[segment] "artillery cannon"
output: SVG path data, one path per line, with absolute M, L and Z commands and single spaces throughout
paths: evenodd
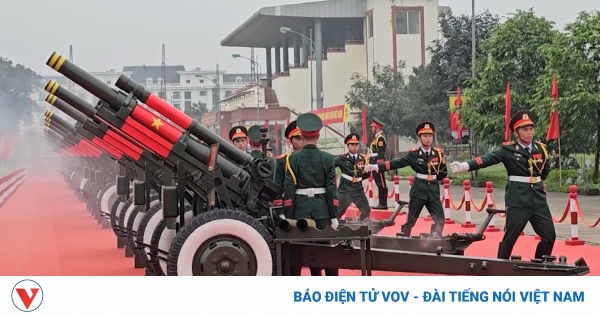
M 77 121 L 74 127 L 50 117 L 49 128 L 59 135 L 59 144 L 77 145 L 81 149 L 78 139 L 83 138 L 121 165 L 116 180 L 108 185 L 116 186 L 116 195 L 122 195 L 129 191 L 129 181 L 133 180 L 133 196 L 128 200 L 117 198 L 111 207 L 121 207 L 120 218 L 128 202 L 146 206 L 135 215 L 127 209 L 124 215 L 133 223 L 120 226 L 140 250 L 135 253 L 154 263 L 153 274 L 180 275 L 262 275 L 285 274 L 284 270 L 291 260 L 303 266 L 323 268 L 363 269 L 369 275 L 371 269 L 378 270 L 448 274 L 525 275 L 581 275 L 590 271 L 582 259 L 569 266 L 562 260 L 557 264 L 546 262 L 523 262 L 462 256 L 460 246 L 477 241 L 477 237 L 460 235 L 451 238 L 455 249 L 431 253 L 431 246 L 421 248 L 412 245 L 425 241 L 397 236 L 393 242 L 382 236 L 374 236 L 367 226 L 355 226 L 349 221 L 340 230 L 326 229 L 320 232 L 306 222 L 280 227 L 281 219 L 276 215 L 272 202 L 283 190 L 270 179 L 273 171 L 265 158 L 254 159 L 147 90 L 141 85 L 123 75 L 115 84 L 122 91 L 112 88 L 75 65 L 59 54 L 53 53 L 46 64 L 100 99 L 96 106 L 87 103 L 53 81 L 48 82 L 45 89 L 51 94 L 47 101 Z M 156 213 L 149 209 L 150 189 L 159 193 Z M 136 228 L 135 221 L 141 211 L 143 220 L 160 223 Z M 384 220 L 373 230 L 392 225 L 393 220 Z M 338 243 L 343 239 L 356 240 L 359 246 Z M 317 240 L 331 240 L 334 245 L 313 244 Z M 448 238 L 432 241 L 437 244 L 449 244 Z M 103 168 L 105 163 L 95 162 L 94 168 Z M 93 161 L 106 159 L 99 154 Z M 108 144 L 107 148 L 99 149 L 101 144 Z M 390 243 L 397 244 L 386 250 Z M 150 233 L 152 240 L 146 241 Z

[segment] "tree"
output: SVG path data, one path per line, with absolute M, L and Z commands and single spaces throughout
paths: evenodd
M 538 52 L 540 47 L 551 44 L 557 31 L 553 29 L 553 22 L 549 21 L 542 17 L 537 17 L 533 10 L 523 11 L 519 10 L 502 24 L 492 30 L 489 37 L 481 43 L 482 55 L 476 59 L 475 68 L 477 76 L 475 80 L 466 80 L 470 87 L 464 91 L 468 101 L 459 111 L 464 124 L 469 127 L 474 137 L 488 144 L 498 144 L 503 141 L 504 119 L 504 99 L 506 83 L 510 81 L 511 87 L 512 113 L 522 109 L 530 108 L 536 101 L 537 78 L 544 74 L 546 70 L 546 58 Z
M 538 80 L 537 88 L 539 100 L 534 108 L 542 116 L 540 127 L 546 128 L 550 110 L 549 91 L 552 78 L 555 74 L 558 78 L 559 96 L 558 107 L 560 118 L 562 153 L 568 156 L 569 153 L 579 152 L 586 148 L 594 148 L 595 154 L 594 172 L 592 177 L 594 182 L 598 181 L 598 165 L 600 146 L 600 92 L 598 75 L 600 71 L 600 12 L 581 12 L 575 21 L 565 26 L 566 34 L 556 34 L 552 43 L 540 48 L 540 52 L 546 59 L 546 71 Z
M 391 134 L 395 134 L 402 135 L 406 134 L 406 117 L 408 114 L 406 107 L 402 106 L 403 102 L 402 92 L 405 85 L 405 79 L 401 71 L 404 67 L 404 63 L 400 63 L 397 72 L 390 66 L 375 65 L 372 70 L 372 78 L 368 78 L 356 73 L 351 78 L 351 88 L 345 98 L 348 105 L 355 110 L 362 110 L 363 106 L 367 106 L 367 122 L 370 122 L 373 117 L 376 117 L 386 124 L 386 131 Z M 362 137 L 370 138 L 371 134 L 363 135 L 362 132 L 361 122 L 350 126 L 351 132 L 359 134 Z M 371 128 L 367 128 L 369 134 Z
M 205 103 L 193 103 L 191 108 L 185 111 L 184 113 L 194 119 L 199 120 L 202 116 L 203 115 L 208 112 L 208 109 Z
M 6 58 L 0 57 L 0 110 L 2 113 L 0 123 L 0 133 L 7 133 L 18 128 L 19 122 L 31 123 L 31 115 L 34 110 L 37 110 L 37 104 L 30 99 L 30 94 L 34 89 L 42 87 L 42 78 L 32 70 L 19 64 L 15 64 L 10 60 Z

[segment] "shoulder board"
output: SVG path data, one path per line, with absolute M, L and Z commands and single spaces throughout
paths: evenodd
M 502 145 L 513 145 L 516 143 L 513 141 L 509 141 L 507 142 L 503 142 Z
M 433 148 L 433 149 L 441 153 L 443 153 L 443 149 L 436 147 Z
M 409 149 L 409 152 L 412 152 L 420 150 L 419 149 L 419 147 L 417 147 Z
M 548 146 L 544 143 L 539 141 L 536 141 L 536 143 L 545 147 Z

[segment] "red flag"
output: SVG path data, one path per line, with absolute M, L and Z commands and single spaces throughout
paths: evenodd
M 509 141 L 511 132 L 510 130 L 511 110 L 511 99 L 510 82 L 507 82 L 505 96 L 505 136 L 504 134 L 505 141 Z
M 279 130 L 279 125 L 276 121 L 274 124 L 275 146 L 275 153 L 278 153 L 279 147 L 279 137 L 280 139 Z
M 362 139 L 361 139 L 363 144 L 366 145 L 367 143 L 368 128 L 367 127 L 367 105 L 363 105 L 362 113 L 361 114 L 362 134 Z
M 290 122 L 289 118 L 286 118 L 285 123 L 285 127 L 287 130 L 288 124 L 289 126 Z M 290 140 L 286 138 L 286 145 L 289 149 L 290 144 Z
M 550 121 L 547 133 L 546 140 L 550 140 L 559 138 L 560 133 L 559 122 L 558 110 L 552 105 L 550 116 Z M 553 78 L 551 92 L 551 97 L 555 103 L 558 99 L 558 92 L 557 79 L 555 75 Z
M 453 113 L 452 112 L 451 128 L 455 130 L 457 135 L 457 140 L 461 141 L 462 137 L 462 128 L 460 124 L 460 116 L 457 112 L 458 108 L 462 107 L 462 102 L 461 91 L 459 86 L 457 86 L 457 95 L 454 104 L 455 107 Z

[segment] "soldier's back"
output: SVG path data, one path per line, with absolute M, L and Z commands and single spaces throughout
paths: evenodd
M 326 176 L 328 168 L 333 165 L 333 155 L 319 149 L 315 146 L 305 146 L 305 147 L 291 154 L 288 159 L 296 179 L 296 190 L 313 188 L 322 189 L 326 189 Z M 330 219 L 329 215 L 327 211 L 327 199 L 325 193 L 320 193 L 313 196 L 309 196 L 297 193 L 296 198 L 296 205 L 302 205 L 302 207 L 294 209 L 296 218 Z

